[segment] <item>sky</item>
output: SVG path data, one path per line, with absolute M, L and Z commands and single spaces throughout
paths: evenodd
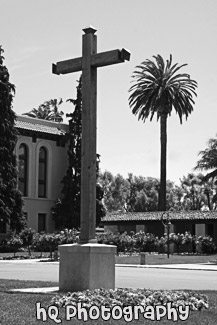
M 62 98 L 64 102 L 61 107 L 65 114 L 73 110 L 73 105 L 65 102 L 68 98 L 76 98 L 76 89 L 79 72 L 59 76 L 52 74 L 52 63 L 81 56 L 83 28 L 91 25 L 96 29 L 98 52 L 124 48 L 131 52 L 130 61 L 110 66 L 98 68 L 97 103 L 97 151 L 101 156 L 101 171 L 108 170 L 115 175 L 119 173 L 125 177 L 129 174 L 160 178 L 160 124 L 156 120 L 143 122 L 133 115 L 128 101 L 133 72 L 136 66 L 147 59 L 153 59 L 153 55 L 161 54 L 166 61 L 172 53 L 174 63 L 189 64 L 179 72 L 187 73 L 198 82 L 197 96 L 192 114 L 181 125 L 178 117 L 174 112 L 168 119 L 167 162 L 167 178 L 179 184 L 179 179 L 192 172 L 199 157 L 198 152 L 206 148 L 208 139 L 217 136 L 217 44 L 216 40 L 217 26 L 217 0 L 209 0 L 100 0 L 0 0 L 1 9 L 0 16 L 0 43 L 4 50 L 5 64 L 10 72 L 10 80 L 16 87 L 16 93 L 13 104 L 13 108 L 17 115 L 27 112 L 52 98 Z

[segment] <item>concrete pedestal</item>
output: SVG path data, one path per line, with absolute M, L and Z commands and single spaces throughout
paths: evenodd
M 82 291 L 88 289 L 95 289 L 102 288 L 115 289 L 115 260 L 116 246 L 91 243 L 85 244 L 68 244 L 59 246 L 60 257 L 59 276 L 59 291 Z

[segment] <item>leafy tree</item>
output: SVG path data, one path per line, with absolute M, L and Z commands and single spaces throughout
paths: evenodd
M 99 181 L 104 191 L 104 202 L 106 207 L 109 212 L 116 211 L 122 212 L 126 211 L 133 212 L 158 211 L 158 196 L 160 184 L 158 179 L 151 177 L 135 176 L 131 173 L 129 173 L 127 179 L 120 175 L 114 176 L 109 170 L 99 174 Z M 172 182 L 168 180 L 167 183 L 167 198 L 166 196 L 167 204 L 167 209 L 170 209 L 172 207 L 181 210 L 181 199 L 183 195 L 183 191 L 181 187 L 176 185 Z
M 75 105 L 74 113 L 67 114 L 67 117 L 70 117 L 69 123 L 68 144 L 68 167 L 66 173 L 61 183 L 63 184 L 62 194 L 62 198 L 58 199 L 53 209 L 52 208 L 55 224 L 57 229 L 70 228 L 78 228 L 80 225 L 80 186 L 81 164 L 81 133 L 82 107 L 81 78 L 77 88 L 77 98 L 74 100 L 71 99 L 70 102 Z
M 130 194 L 128 198 L 127 207 L 128 211 L 140 212 L 149 211 L 156 211 L 157 209 L 158 198 L 159 184 L 159 180 L 156 179 L 151 177 L 135 176 L 134 175 L 130 173 L 127 179 L 130 184 Z
M 59 101 L 56 99 L 52 99 L 48 101 L 46 101 L 37 108 L 38 109 L 34 108 L 29 112 L 22 114 L 33 118 L 43 119 L 58 122 L 62 122 L 63 120 L 62 116 L 64 115 L 63 111 L 59 111 L 59 107 L 63 102 L 62 98 L 60 98 Z
M 167 181 L 167 185 L 166 189 L 167 193 L 166 195 L 167 205 L 167 210 L 170 210 L 171 208 L 177 210 L 181 210 L 183 209 L 182 204 L 182 199 L 184 194 L 183 194 L 184 192 L 182 187 L 174 184 L 175 183 L 168 180 Z
M 3 50 L 0 45 L 0 224 L 9 224 L 11 229 L 18 232 L 25 226 L 25 220 L 23 216 L 22 208 L 23 204 L 21 192 L 17 188 L 17 178 L 16 157 L 14 152 L 17 138 L 17 133 L 14 124 L 16 116 L 12 108 L 13 97 L 15 93 L 15 86 L 10 83 L 8 70 L 3 64 L 4 57 L 2 56 Z
M 128 174 L 128 180 L 130 184 L 130 195 L 127 203 L 128 211 L 140 212 L 151 211 L 158 211 L 158 200 L 160 184 L 159 179 L 151 177 L 135 176 Z M 167 180 L 166 187 L 166 202 L 168 211 L 172 207 L 177 209 L 180 204 L 180 201 L 182 196 L 182 192 L 180 187 L 176 185 L 171 181 Z
M 174 108 L 179 117 L 181 124 L 183 115 L 187 117 L 193 110 L 193 94 L 196 96 L 195 90 L 197 86 L 196 81 L 192 80 L 188 74 L 177 74 L 175 73 L 187 64 L 180 65 L 176 64 L 172 65 L 172 57 L 170 54 L 170 59 L 165 63 L 163 59 L 160 55 L 154 56 L 155 61 L 147 60 L 141 63 L 134 72 L 133 76 L 135 82 L 130 89 L 129 103 L 134 115 L 138 115 L 138 120 L 142 119 L 144 122 L 150 115 L 150 121 L 156 113 L 157 117 L 157 120 L 160 119 L 161 145 L 161 170 L 160 175 L 159 210 L 166 211 L 166 161 L 167 139 L 167 118 L 170 116 L 173 109 Z
M 209 178 L 210 179 L 203 178 L 203 182 L 202 187 L 203 185 L 204 194 L 206 195 L 207 199 L 207 205 L 210 211 L 211 210 L 215 210 L 217 207 L 217 180 L 216 180 Z
M 103 189 L 104 193 L 104 198 L 103 200 L 108 211 L 122 211 L 122 212 L 126 210 L 126 205 L 127 199 L 129 195 L 130 185 L 128 181 L 123 176 L 119 174 L 115 176 L 111 175 L 113 174 L 108 171 L 99 174 L 99 182 Z
M 68 168 L 62 182 L 63 186 L 62 193 L 62 198 L 58 199 L 55 205 L 52 209 L 53 216 L 55 223 L 57 229 L 72 228 L 78 229 L 80 226 L 80 208 L 81 196 L 80 189 L 81 167 L 81 150 L 82 128 L 82 84 L 81 77 L 77 89 L 77 98 L 68 100 L 75 106 L 74 112 L 66 115 L 70 118 L 69 123 L 68 146 Z M 105 215 L 105 209 L 102 203 L 103 190 L 99 184 L 97 184 L 96 189 L 96 225 L 98 225 L 101 219 L 101 217 Z M 98 176 L 99 166 L 99 155 L 97 155 L 97 168 L 96 172 Z

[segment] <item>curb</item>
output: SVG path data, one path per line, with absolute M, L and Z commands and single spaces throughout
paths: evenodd
M 166 264 L 158 265 L 142 265 L 124 264 L 117 264 L 114 266 L 119 267 L 123 267 L 142 268 L 148 268 L 167 269 L 173 269 L 186 270 L 205 271 L 217 271 L 217 265 L 209 264 L 211 265 L 203 264 L 205 265 L 194 264 L 196 265 L 188 264 L 176 264 L 164 265 Z M 203 267 L 206 266 L 208 267 Z

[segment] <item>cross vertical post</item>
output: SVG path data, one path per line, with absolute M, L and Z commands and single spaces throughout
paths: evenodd
M 85 33 L 82 38 L 82 106 L 82 125 L 81 168 L 81 226 L 80 243 L 96 242 L 95 236 L 96 214 L 96 131 L 97 119 L 96 115 L 97 97 L 97 68 L 91 66 L 91 56 L 97 53 L 97 36 L 93 34 L 97 31 L 92 28 L 82 29 Z

